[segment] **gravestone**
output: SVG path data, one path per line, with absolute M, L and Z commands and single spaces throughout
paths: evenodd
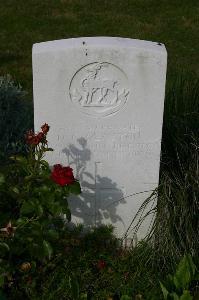
M 51 126 L 48 138 L 49 146 L 54 148 L 54 152 L 49 153 L 46 158 L 51 165 L 59 163 L 71 166 L 82 187 L 82 193 L 79 197 L 68 199 L 72 210 L 72 221 L 76 223 L 83 222 L 87 227 L 103 224 L 112 224 L 115 228 L 115 232 L 120 238 L 124 235 L 140 206 L 144 201 L 158 185 L 164 98 L 165 88 L 167 52 L 163 44 L 153 42 L 113 37 L 89 37 L 50 41 L 33 45 L 33 77 L 35 130 L 39 130 L 41 125 L 46 122 Z M 150 214 L 138 231 L 138 239 L 143 238 L 146 234 L 152 218 Z M 133 238 L 135 232 L 129 229 L 129 239 Z

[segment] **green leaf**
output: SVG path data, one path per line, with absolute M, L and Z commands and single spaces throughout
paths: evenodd
M 190 254 L 189 255 L 188 253 L 187 258 L 189 264 L 189 268 L 191 275 L 191 280 L 193 280 L 196 272 L 196 267 Z
M 25 157 L 21 156 L 17 156 L 13 157 L 14 156 L 10 157 L 10 159 L 15 160 L 23 164 L 26 164 L 27 163 L 27 159 Z
M 160 286 L 165 300 L 166 300 L 169 293 L 164 285 L 160 282 Z
M 47 233 L 48 239 L 57 240 L 59 237 L 59 235 L 57 231 L 53 229 L 49 229 Z
M 44 152 L 51 151 L 55 151 L 51 148 L 44 148 L 43 150 Z
M 51 202 L 53 203 L 49 203 L 48 208 L 48 210 L 53 214 L 51 215 L 57 216 L 55 215 L 60 215 L 63 211 L 62 207 L 61 206 L 58 202 Z
M 25 202 L 23 203 L 20 211 L 22 215 L 26 215 L 33 214 L 35 211 L 35 207 L 33 202 L 29 201 L 30 202 Z
M 81 189 L 80 185 L 78 181 L 75 181 L 73 184 L 69 185 L 70 191 L 72 194 L 79 195 L 81 193 Z
M 27 223 L 27 218 L 26 217 L 23 217 L 19 218 L 16 222 L 17 226 L 22 226 Z
M 190 257 L 189 257 L 185 255 L 180 262 L 177 268 L 176 273 L 174 277 L 174 283 L 177 289 L 181 289 L 180 288 L 184 289 L 188 288 L 188 286 L 192 278 L 191 277 L 193 276 L 191 276 L 193 272 L 193 265 L 190 265 Z
M 180 298 L 180 300 L 192 300 L 193 298 L 188 290 L 184 290 L 183 293 L 183 294 Z
M 12 190 L 15 194 L 19 194 L 19 189 L 17 187 L 13 187 Z
M 49 168 L 49 165 L 47 161 L 43 160 L 41 160 L 40 163 L 47 168 Z
M 21 208 L 21 214 L 24 215 L 32 215 L 34 214 L 40 217 L 41 216 L 43 215 L 43 208 L 38 201 L 34 200 L 36 201 L 32 201 L 24 202 Z
M 45 256 L 46 256 L 50 259 L 52 256 L 53 250 L 50 244 L 50 243 L 45 240 L 43 242 L 43 247 Z

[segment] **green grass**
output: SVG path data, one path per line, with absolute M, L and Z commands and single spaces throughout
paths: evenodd
M 0 2 L 0 20 L 1 24 L 0 43 L 0 76 L 8 73 L 21 83 L 24 89 L 28 90 L 31 99 L 32 89 L 32 77 L 31 54 L 32 46 L 34 43 L 57 39 L 85 36 L 117 36 L 163 42 L 167 46 L 169 60 L 168 67 L 169 74 L 178 69 L 184 69 L 194 71 L 199 75 L 199 63 L 198 56 L 199 42 L 198 38 L 199 34 L 199 4 L 197 0 L 86 0 L 10 0 Z

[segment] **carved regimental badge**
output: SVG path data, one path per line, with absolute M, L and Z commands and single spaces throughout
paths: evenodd
M 114 65 L 106 62 L 96 62 L 85 66 L 76 72 L 71 81 L 70 86 L 70 96 L 71 100 L 83 113 L 95 116 L 104 116 L 112 114 L 118 111 L 126 102 L 128 98 L 129 93 L 128 80 L 126 75 L 121 69 Z

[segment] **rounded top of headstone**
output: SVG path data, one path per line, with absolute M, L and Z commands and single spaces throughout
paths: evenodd
M 115 48 L 113 47 L 132 48 L 142 48 L 145 50 L 159 52 L 163 54 L 166 54 L 166 49 L 163 43 L 155 42 L 128 38 L 116 37 L 80 37 L 78 38 L 73 38 L 57 40 L 38 43 L 34 44 L 33 47 L 33 53 L 41 52 L 52 51 L 62 50 L 66 48 L 87 47 L 94 47 L 98 46 L 109 47 Z

